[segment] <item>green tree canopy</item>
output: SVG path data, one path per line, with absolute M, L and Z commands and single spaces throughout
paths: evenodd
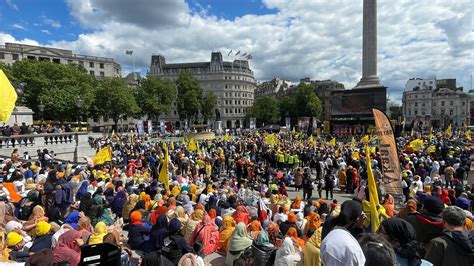
M 176 96 L 176 89 L 175 84 L 167 80 L 163 80 L 158 77 L 150 76 L 145 79 L 143 79 L 137 93 L 137 99 L 139 106 L 141 109 L 141 114 L 144 114 L 151 118 L 158 120 L 159 116 L 162 114 L 170 111 L 172 107 L 172 103 Z
M 99 86 L 96 92 L 96 105 L 102 115 L 113 120 L 115 124 L 115 128 L 117 128 L 118 120 L 132 116 L 134 116 L 138 111 L 138 107 L 133 91 L 128 87 L 127 83 L 124 79 L 120 78 L 107 78 L 100 82 Z
M 322 111 L 322 106 L 320 100 L 314 91 L 314 87 L 311 85 L 302 83 L 298 85 L 297 91 L 295 96 L 295 106 L 298 117 L 314 117 L 312 116 L 319 117 Z
M 206 123 L 208 121 L 208 119 L 212 118 L 215 112 L 214 111 L 216 104 L 217 98 L 215 94 L 211 91 L 210 92 L 204 93 L 201 102 L 201 113 Z
M 203 92 L 199 84 L 195 79 L 191 71 L 185 70 L 180 73 L 178 78 L 176 82 L 177 92 L 177 111 L 180 119 L 184 119 L 188 120 L 193 119 L 197 120 L 197 116 L 201 107 L 202 96 Z
M 257 126 L 261 126 L 263 124 L 271 124 L 279 122 L 280 118 L 280 108 L 278 103 L 275 99 L 268 96 L 263 96 L 255 99 L 253 106 L 250 109 L 247 115 L 249 117 L 255 117 L 257 121 Z
M 58 64 L 46 61 L 22 60 L 14 63 L 12 69 L 13 80 L 15 84 L 26 83 L 26 89 L 23 98 L 23 102 L 36 113 L 39 114 L 38 105 L 42 101 L 45 106 L 44 115 L 45 119 L 52 119 L 62 121 L 75 120 L 80 111 L 81 115 L 90 116 L 91 105 L 94 103 L 94 92 L 97 86 L 95 78 L 89 75 L 84 68 L 76 64 Z M 82 107 L 77 111 L 76 102 L 78 95 L 82 101 Z

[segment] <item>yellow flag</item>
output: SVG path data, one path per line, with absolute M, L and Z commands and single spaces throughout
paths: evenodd
M 188 145 L 187 150 L 190 151 L 196 151 L 197 149 L 197 148 L 194 138 L 191 138 Z
M 436 151 L 436 146 L 434 145 L 432 145 L 428 147 L 427 152 L 430 153 L 435 153 Z
M 185 145 L 186 141 L 185 143 L 185 140 L 183 136 L 181 139 L 181 145 Z
M 370 136 L 366 135 L 359 141 L 362 143 L 367 143 L 369 141 L 369 137 Z
M 445 133 L 448 137 L 451 137 L 452 136 L 452 132 L 451 123 L 446 130 Z
M 317 128 L 317 136 L 320 137 L 321 137 L 321 128 Z
M 331 146 L 335 146 L 336 144 L 336 138 L 332 138 L 329 143 Z
M 276 138 L 275 134 L 271 133 L 273 134 L 269 134 L 265 137 L 264 141 L 266 144 L 272 146 L 270 147 L 274 147 L 276 144 Z
M 230 137 L 228 133 L 226 133 L 224 139 L 226 142 L 230 142 Z
M 412 128 L 411 131 L 410 136 L 414 136 L 414 130 Z
M 353 153 L 352 151 L 352 158 L 357 158 L 355 159 L 359 160 L 360 156 L 358 151 L 354 151 Z
M 108 146 L 99 151 L 94 157 L 93 160 L 94 165 L 97 165 L 105 163 L 103 162 L 111 161 L 111 148 L 112 147 Z
M 383 207 L 381 206 L 378 198 L 378 194 L 374 177 L 372 170 L 370 156 L 366 156 L 367 162 L 366 161 L 367 166 L 368 184 L 369 191 L 370 213 L 370 218 L 371 231 L 374 235 L 379 228 L 381 221 L 380 212 L 383 211 Z M 366 154 L 370 154 L 370 150 L 368 145 L 366 145 Z
M 470 129 L 468 129 L 465 134 L 466 138 L 470 141 L 471 141 L 471 133 Z
M 174 141 L 171 141 L 170 147 L 172 151 L 173 150 L 175 149 L 174 146 Z
M 15 107 L 15 104 L 17 99 L 17 95 L 15 90 L 6 76 L 3 71 L 3 70 L 0 69 L 0 122 L 7 122 L 10 117 L 12 112 Z
M 420 151 L 422 148 L 423 150 L 424 144 L 423 140 L 419 139 L 415 139 L 417 140 L 414 140 L 410 142 L 410 146 L 412 147 L 415 152 Z
M 162 166 L 159 174 L 159 178 L 158 180 L 163 183 L 164 183 L 166 190 L 169 190 L 169 186 L 168 169 L 168 159 L 169 161 L 168 155 L 168 151 L 167 147 L 165 143 L 163 143 L 164 155 L 163 165 Z
M 313 146 L 316 145 L 316 141 L 314 140 L 313 135 L 310 135 L 309 140 L 310 142 Z

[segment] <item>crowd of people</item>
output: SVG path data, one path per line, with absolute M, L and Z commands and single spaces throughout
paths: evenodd
M 474 265 L 474 234 L 471 202 L 474 198 L 474 185 L 467 182 L 472 158 L 470 140 L 463 135 L 447 136 L 441 131 L 429 137 L 416 135 L 397 139 L 400 165 L 402 169 L 402 197 L 385 193 L 380 154 L 376 148 L 366 155 L 363 141 L 330 142 L 328 137 L 315 137 L 295 132 L 274 133 L 272 142 L 268 142 L 268 133 L 259 132 L 210 140 L 151 141 L 145 137 L 113 136 L 99 138 L 94 141 L 98 152 L 107 146 L 112 148 L 111 161 L 95 163 L 93 158 L 84 157 L 84 163 L 78 163 L 38 160 L 23 161 L 18 157 L 0 160 L 0 224 L 4 230 L 2 259 L 34 265 L 79 264 L 84 247 L 108 243 L 120 248 L 120 265 L 208 265 L 387 265 Z M 367 167 L 368 162 L 372 168 L 381 205 L 381 221 L 376 234 L 371 233 Z M 341 204 L 333 195 L 335 189 L 353 196 Z M 421 139 L 424 147 L 414 149 L 410 143 L 415 139 Z

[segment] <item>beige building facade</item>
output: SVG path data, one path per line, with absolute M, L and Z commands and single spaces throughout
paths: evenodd
M 25 59 L 49 61 L 60 64 L 78 64 L 84 67 L 89 74 L 98 78 L 113 77 L 121 77 L 121 66 L 111 58 L 100 57 L 94 56 L 75 54 L 70 50 L 47 47 L 29 45 L 14 43 L 5 43 L 4 45 L 0 45 L 0 62 L 10 65 L 17 61 Z
M 213 120 L 217 120 L 219 115 L 223 128 L 235 128 L 248 127 L 246 120 L 246 116 L 254 101 L 254 94 L 256 87 L 256 83 L 253 71 L 249 68 L 249 64 L 248 60 L 234 60 L 233 62 L 223 61 L 221 52 L 212 52 L 210 62 L 180 63 L 166 63 L 165 57 L 161 55 L 153 55 L 151 58 L 151 63 L 148 75 L 153 76 L 157 76 L 171 80 L 176 81 L 181 71 L 190 70 L 200 85 L 204 92 L 213 92 L 217 98 L 215 113 Z M 167 122 L 171 122 L 174 128 L 182 128 L 184 122 L 180 120 L 176 107 L 176 101 L 174 101 L 172 111 L 160 117 Z

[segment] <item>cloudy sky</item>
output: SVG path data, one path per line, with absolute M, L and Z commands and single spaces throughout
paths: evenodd
M 362 0 L 141 0 L 44 0 L 0 0 L 0 44 L 7 42 L 18 42 L 72 49 L 75 53 L 111 57 L 123 65 L 124 74 L 132 70 L 132 57 L 125 55 L 125 50 L 133 50 L 137 69 L 146 74 L 151 54 L 162 53 L 168 62 L 209 61 L 211 51 L 221 51 L 227 60 L 234 60 L 226 54 L 231 50 L 252 53 L 251 65 L 258 80 L 268 80 L 276 77 L 297 81 L 305 76 L 314 79 L 335 79 L 351 89 L 359 80 L 361 75 Z M 399 101 L 407 79 L 411 77 L 424 77 L 435 75 L 439 78 L 457 78 L 459 86 L 464 86 L 466 92 L 470 87 L 470 80 L 473 73 L 474 49 L 473 2 L 469 0 L 378 0 L 378 62 L 379 76 L 384 84 L 389 87 L 390 98 Z

